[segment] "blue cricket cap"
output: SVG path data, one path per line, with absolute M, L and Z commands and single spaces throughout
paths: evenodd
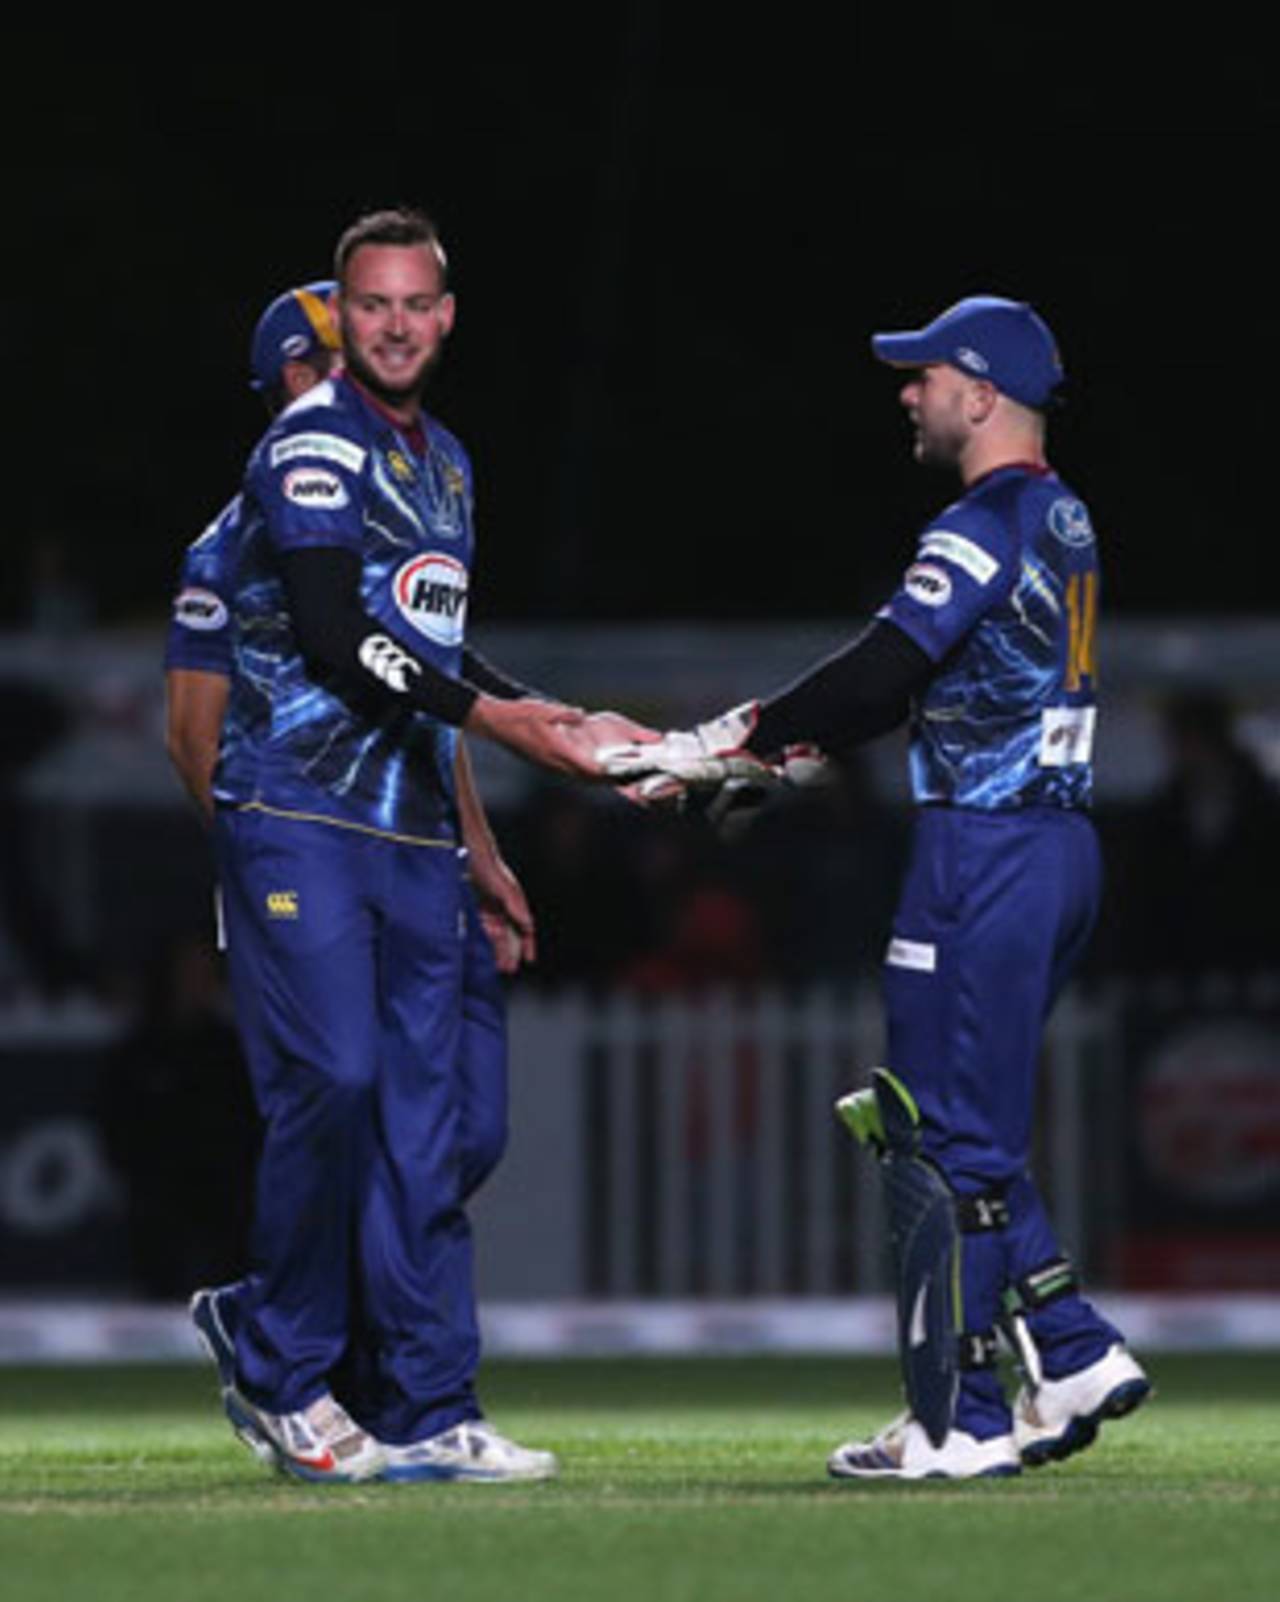
M 279 384 L 283 367 L 287 360 L 305 360 L 323 350 L 335 352 L 341 348 L 338 333 L 329 311 L 329 299 L 337 290 L 336 282 L 324 279 L 287 291 L 273 300 L 260 317 L 253 334 L 250 359 L 252 388 L 263 390 L 273 389 Z
M 1011 398 L 1030 407 L 1043 407 L 1065 375 L 1054 337 L 1044 320 L 1028 304 L 994 296 L 974 296 L 961 300 L 921 330 L 873 334 L 871 343 L 875 356 L 891 365 L 915 368 L 938 363 L 951 365 L 969 377 L 986 380 Z

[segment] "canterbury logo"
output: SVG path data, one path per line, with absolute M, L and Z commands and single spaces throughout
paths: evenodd
M 266 905 L 268 916 L 275 919 L 295 919 L 299 916 L 298 895 L 296 891 L 286 890 L 271 892 L 266 896 Z
M 385 635 L 377 634 L 366 637 L 361 643 L 358 653 L 360 664 L 398 693 L 408 693 L 410 675 L 420 675 L 422 669 L 415 659 Z

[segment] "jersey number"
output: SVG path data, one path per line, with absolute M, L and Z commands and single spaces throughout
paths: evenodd
M 1072 575 L 1068 581 L 1065 596 L 1069 623 L 1067 649 L 1066 686 L 1067 691 L 1078 691 L 1084 678 L 1095 684 L 1097 679 L 1096 650 L 1096 632 L 1098 577 L 1096 572 Z

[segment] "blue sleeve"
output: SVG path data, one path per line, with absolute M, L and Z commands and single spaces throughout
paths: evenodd
M 976 626 L 984 615 L 1008 597 L 1019 575 L 1019 546 L 1016 536 L 998 519 L 979 508 L 959 503 L 940 515 L 923 532 L 914 560 L 904 575 L 902 584 L 878 614 L 900 627 L 933 661 L 938 662 Z
M 350 420 L 332 408 L 317 406 L 289 413 L 273 427 L 253 454 L 246 479 L 247 489 L 262 512 L 270 545 L 281 551 L 315 546 L 334 546 L 361 551 L 363 530 L 361 483 L 368 469 L 369 453 Z
M 232 586 L 239 545 L 241 500 L 237 496 L 185 551 L 167 633 L 164 660 L 165 671 L 176 669 L 210 672 L 230 677 L 232 663 L 230 616 Z

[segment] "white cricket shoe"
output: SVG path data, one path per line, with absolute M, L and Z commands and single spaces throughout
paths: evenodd
M 1045 1379 L 1035 1388 L 1023 1385 L 1014 1401 L 1014 1439 L 1022 1462 L 1031 1468 L 1065 1458 L 1093 1444 L 1103 1420 L 1121 1418 L 1136 1409 L 1151 1393 L 1153 1387 L 1141 1367 L 1120 1343 L 1115 1343 L 1102 1358 L 1071 1375 L 1055 1380 Z
M 384 1453 L 381 1445 L 358 1425 L 333 1397 L 326 1392 L 302 1411 L 274 1415 L 250 1403 L 235 1387 L 227 1387 L 223 1394 L 225 1407 L 234 1429 L 246 1439 L 248 1431 L 268 1441 L 273 1451 L 275 1467 L 293 1477 L 316 1482 L 356 1482 L 374 1478 L 383 1467 Z
M 402 1446 L 384 1444 L 385 1463 L 381 1477 L 388 1481 L 461 1480 L 489 1482 L 530 1481 L 551 1478 L 558 1474 L 559 1465 L 553 1453 L 525 1448 L 503 1436 L 483 1420 L 469 1420 L 456 1425 L 432 1437 Z
M 919 1480 L 929 1478 L 966 1478 L 1018 1475 L 1021 1467 L 1012 1435 L 1005 1434 L 981 1441 L 963 1431 L 951 1429 L 940 1447 L 934 1447 L 921 1424 L 909 1413 L 904 1413 L 869 1440 L 854 1440 L 837 1447 L 828 1460 L 828 1473 L 835 1478 Z

